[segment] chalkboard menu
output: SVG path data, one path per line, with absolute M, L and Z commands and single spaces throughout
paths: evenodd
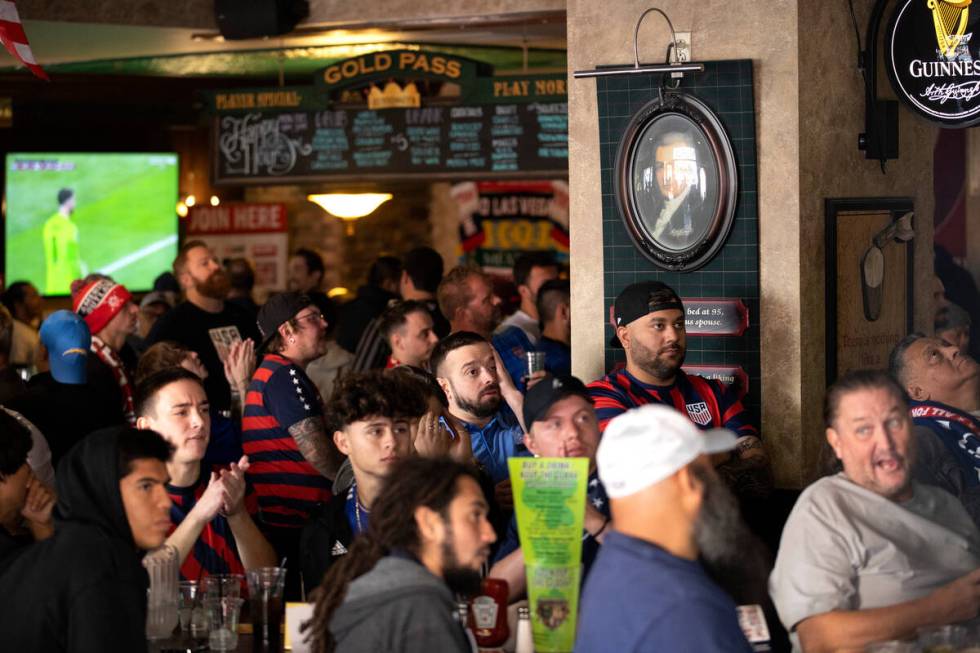
M 377 177 L 463 177 L 470 179 L 484 175 L 563 175 L 567 173 L 568 144 L 567 102 L 544 103 L 493 104 L 380 110 L 350 109 L 291 112 L 255 112 L 216 116 L 215 183 L 267 182 L 273 180 Z

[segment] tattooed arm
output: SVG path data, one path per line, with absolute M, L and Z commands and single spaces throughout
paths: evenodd
M 332 480 L 336 474 L 341 462 L 340 455 L 326 434 L 322 416 L 316 415 L 304 419 L 289 427 L 288 431 L 295 441 L 304 458 L 326 478 Z
M 725 480 L 736 495 L 741 497 L 764 498 L 771 493 L 773 486 L 773 478 L 768 455 L 760 439 L 756 436 L 748 435 L 739 438 L 736 448 L 732 453 L 730 459 L 717 465 L 716 469 L 719 475 Z

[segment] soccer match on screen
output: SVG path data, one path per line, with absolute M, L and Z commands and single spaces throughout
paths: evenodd
M 43 295 L 68 295 L 72 281 L 94 272 L 106 274 L 133 290 L 148 290 L 159 271 L 168 268 L 176 253 L 177 241 L 177 222 L 175 207 L 178 191 L 178 156 L 172 153 L 13 153 L 6 157 L 6 269 L 34 283 Z

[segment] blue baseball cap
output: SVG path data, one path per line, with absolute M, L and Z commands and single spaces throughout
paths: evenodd
M 90 350 L 91 336 L 89 328 L 82 317 L 72 311 L 60 310 L 51 314 L 42 324 L 40 330 L 40 339 L 47 350 L 51 373 L 56 381 L 67 384 L 85 384 L 87 380 L 87 358 Z

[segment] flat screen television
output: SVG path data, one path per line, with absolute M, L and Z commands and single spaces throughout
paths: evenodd
M 43 296 L 69 295 L 71 281 L 93 272 L 104 273 L 134 292 L 150 290 L 157 275 L 170 268 L 177 249 L 178 156 L 174 153 L 8 153 L 5 164 L 5 277 L 7 284 L 20 280 L 31 281 Z

